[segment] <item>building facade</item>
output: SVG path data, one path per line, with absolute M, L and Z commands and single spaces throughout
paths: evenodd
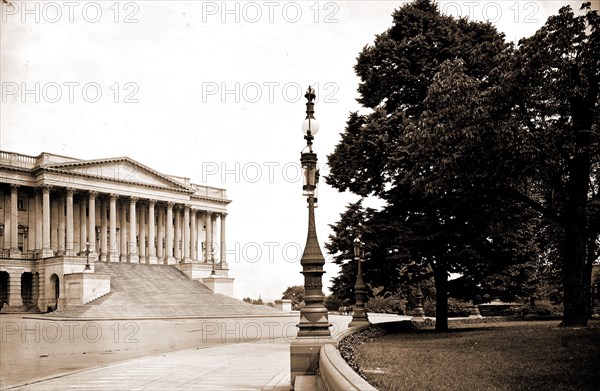
M 201 280 L 212 277 L 206 284 L 213 290 L 231 295 L 233 279 L 229 278 L 225 244 L 226 234 L 227 199 L 225 190 L 191 183 L 189 179 L 160 173 L 127 157 L 92 160 L 85 160 L 46 153 L 34 157 L 0 150 L 0 302 L 3 312 L 16 309 L 50 310 L 67 306 L 69 295 L 80 294 L 80 304 L 106 293 L 106 276 L 94 276 L 94 261 L 163 264 L 174 265 L 191 278 Z M 65 287 L 65 279 L 73 281 L 72 288 L 78 280 L 87 292 L 79 292 L 74 288 L 70 290 Z

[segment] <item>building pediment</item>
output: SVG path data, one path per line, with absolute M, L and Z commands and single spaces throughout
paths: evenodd
M 132 159 L 125 157 L 117 158 L 49 164 L 43 166 L 42 169 L 46 172 L 58 173 L 67 177 L 71 176 L 125 183 L 133 185 L 146 186 L 160 188 L 165 188 L 192 193 L 195 191 L 181 181 L 169 176 L 160 173 Z

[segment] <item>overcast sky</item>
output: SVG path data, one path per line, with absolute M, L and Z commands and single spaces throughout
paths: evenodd
M 358 80 L 352 68 L 361 49 L 392 25 L 391 13 L 405 2 L 399 1 L 215 1 L 102 1 L 18 1 L 1 5 L 0 38 L 1 49 L 0 149 L 32 155 L 47 152 L 86 159 L 127 156 L 162 173 L 188 177 L 195 183 L 226 188 L 231 201 L 227 223 L 228 260 L 235 283 L 234 296 L 277 300 L 287 286 L 303 284 L 299 259 L 305 242 L 307 223 L 306 201 L 302 196 L 298 162 L 305 143 L 300 127 L 305 115 L 304 93 L 310 83 L 317 91 L 316 117 L 322 125 L 313 145 L 322 165 L 339 140 L 349 113 L 361 108 L 356 102 Z M 466 1 L 437 1 L 444 13 L 492 21 L 512 41 L 532 34 L 563 5 L 570 3 L 577 10 L 582 2 L 548 1 Z M 348 203 L 358 198 L 337 192 L 321 182 L 316 217 L 320 242 L 325 243 L 330 232 L 328 225 L 335 222 Z M 338 271 L 328 258 L 324 286 Z

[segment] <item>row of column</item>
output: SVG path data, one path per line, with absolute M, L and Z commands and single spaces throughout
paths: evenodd
M 121 197 L 120 207 L 120 238 L 117 242 L 117 201 L 120 197 L 116 193 L 100 197 L 100 254 L 101 260 L 134 262 L 143 261 L 153 262 L 157 260 L 172 263 L 176 260 L 186 262 L 198 261 L 204 255 L 204 262 L 213 262 L 213 224 L 216 219 L 220 219 L 220 261 L 225 262 L 225 223 L 226 213 L 202 211 L 188 204 L 182 205 L 171 202 L 157 204 L 156 200 L 141 201 L 136 197 Z M 51 217 L 50 186 L 43 186 L 40 191 L 36 189 L 34 200 L 35 228 L 35 251 L 41 250 L 44 257 L 54 256 L 51 246 Z M 57 229 L 58 255 L 76 255 L 74 247 L 74 188 L 66 188 L 64 197 L 58 197 Z M 96 200 L 98 192 L 90 190 L 87 194 L 87 214 L 82 195 L 79 211 L 80 231 L 79 236 L 82 252 L 87 241 L 91 254 L 97 254 L 96 243 Z M 11 256 L 18 253 L 18 212 L 17 207 L 18 185 L 11 185 L 10 249 Z M 200 242 L 198 224 L 198 213 L 204 213 L 206 232 L 204 253 L 197 247 Z M 148 216 L 147 223 L 145 209 L 140 216 L 139 249 L 138 244 L 137 219 L 138 205 L 147 206 Z M 127 220 L 127 209 L 129 213 L 129 224 Z

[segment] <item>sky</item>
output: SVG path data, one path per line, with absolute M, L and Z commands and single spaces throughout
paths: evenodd
M 127 156 L 162 173 L 191 178 L 191 182 L 228 189 L 227 245 L 230 276 L 235 277 L 234 296 L 277 300 L 288 286 L 304 284 L 299 260 L 306 240 L 307 212 L 299 166 L 300 153 L 305 145 L 301 125 L 305 117 L 305 92 L 309 84 L 317 91 L 315 115 L 321 126 L 314 142 L 322 176 L 327 175 L 326 156 L 333 152 L 350 112 L 362 109 L 356 101 L 359 81 L 352 69 L 362 48 L 391 26 L 393 10 L 407 2 L 399 1 L 31 1 L 0 4 L 0 150 L 35 155 L 45 152 L 87 159 Z M 500 0 L 494 1 L 437 1 L 441 11 L 450 15 L 490 21 L 512 41 L 531 35 L 560 7 L 569 3 L 578 11 L 581 2 Z M 348 203 L 358 200 L 355 195 L 339 193 L 322 182 L 319 188 L 319 206 L 316 212 L 317 230 L 326 260 L 323 282 L 326 291 L 338 269 L 323 247 L 331 231 L 328 225 L 336 222 Z

